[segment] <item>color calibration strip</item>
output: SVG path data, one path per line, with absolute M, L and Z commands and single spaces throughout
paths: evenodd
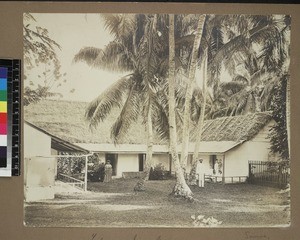
M 7 117 L 7 85 L 8 69 L 4 67 L 0 67 L 0 167 L 5 168 L 7 167 L 7 128 L 8 124 Z
M 19 152 L 20 148 L 20 98 L 20 80 L 21 64 L 20 60 L 14 59 L 0 59 L 0 128 L 0 159 L 1 163 L 0 168 L 0 176 L 16 176 L 20 175 L 20 156 Z

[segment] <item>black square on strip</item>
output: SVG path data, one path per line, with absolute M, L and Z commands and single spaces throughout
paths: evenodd
M 0 167 L 6 167 L 7 165 L 7 147 L 5 146 L 1 146 L 0 149 Z
M 7 167 L 7 158 L 5 157 L 0 157 L 0 167 Z
M 0 157 L 7 157 L 7 147 L 5 146 L 0 146 Z

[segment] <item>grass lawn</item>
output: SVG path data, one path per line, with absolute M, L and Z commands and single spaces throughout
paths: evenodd
M 167 227 L 193 227 L 191 215 L 204 215 L 209 218 L 211 216 L 224 223 L 219 227 L 224 227 L 275 226 L 288 224 L 289 218 L 289 211 L 286 210 L 287 206 L 287 194 L 279 194 L 276 188 L 245 184 L 229 184 L 225 185 L 213 183 L 207 183 L 204 188 L 191 187 L 195 197 L 198 201 L 191 203 L 181 199 L 175 198 L 169 195 L 174 185 L 174 180 L 156 181 L 149 181 L 145 192 L 134 193 L 133 188 L 137 180 L 135 179 L 116 179 L 109 183 L 89 183 L 87 188 L 91 191 L 86 194 L 57 195 L 54 200 L 25 204 L 25 222 L 27 226 L 102 226 L 117 227 L 121 226 L 134 227 L 156 226 Z

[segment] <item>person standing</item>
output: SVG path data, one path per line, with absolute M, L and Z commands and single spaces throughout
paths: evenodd
M 216 159 L 214 166 L 214 170 L 213 171 L 214 175 L 219 175 L 219 171 L 218 170 L 219 166 L 218 161 L 220 160 Z
M 104 182 L 110 182 L 112 178 L 112 164 L 111 166 L 109 159 L 105 165 L 104 172 L 105 170 Z
M 198 174 L 199 178 L 199 187 L 204 187 L 205 176 L 203 164 L 203 159 L 199 159 L 197 163 L 196 173 Z

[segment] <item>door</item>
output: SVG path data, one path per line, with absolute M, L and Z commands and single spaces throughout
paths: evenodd
M 217 163 L 217 156 L 215 155 L 210 155 L 210 169 L 214 170 L 213 171 L 213 174 L 216 174 L 217 172 L 216 161 Z
M 105 161 L 106 163 L 109 159 L 111 166 L 112 164 L 112 176 L 116 176 L 117 174 L 117 168 L 118 158 L 118 154 L 106 153 L 105 156 Z
M 140 154 L 138 155 L 139 161 L 139 170 L 140 172 L 144 171 L 144 164 L 146 156 L 146 154 Z

